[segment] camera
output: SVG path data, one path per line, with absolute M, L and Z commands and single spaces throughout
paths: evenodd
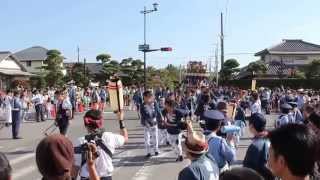
M 81 154 L 83 157 L 83 159 L 85 163 L 87 159 L 86 153 L 87 155 L 90 149 L 89 146 L 89 143 L 92 143 L 97 145 L 101 144 L 97 142 L 101 141 L 100 142 L 103 140 L 101 138 L 104 131 L 105 130 L 100 130 L 94 133 L 90 134 L 89 134 L 85 136 L 85 141 L 79 146 L 74 148 L 74 153 L 77 154 Z M 99 156 L 99 154 L 96 155 Z

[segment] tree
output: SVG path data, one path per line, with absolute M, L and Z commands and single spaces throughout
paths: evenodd
M 114 60 L 111 60 L 111 56 L 108 54 L 99 54 L 96 58 L 97 61 L 101 61 L 102 62 L 103 70 L 102 70 L 105 75 L 105 78 L 102 80 L 104 81 L 108 79 L 110 79 L 110 77 L 116 73 L 118 73 L 120 69 L 120 65 L 119 65 L 118 61 Z
M 136 60 L 135 60 L 132 58 L 126 58 L 128 59 L 123 59 L 120 64 L 120 70 L 125 76 L 121 78 L 124 84 L 127 85 L 132 85 L 134 84 L 141 83 L 143 80 L 144 73 L 143 66 L 144 65 L 142 61 L 138 59 Z
M 103 64 L 104 64 L 110 61 L 111 59 L 111 55 L 107 54 L 99 54 L 96 58 L 97 61 L 101 61 L 102 63 Z
M 247 72 L 248 72 L 253 76 L 257 74 L 260 75 L 258 74 L 263 74 L 267 72 L 267 68 L 266 64 L 262 61 L 257 61 L 249 63 L 247 70 Z
M 66 83 L 67 82 L 73 80 L 74 80 L 76 85 L 82 87 L 84 87 L 88 85 L 89 81 L 89 74 L 90 74 L 87 69 L 86 72 L 86 74 L 84 74 L 84 64 L 80 63 L 77 63 L 73 65 L 65 78 Z
M 221 72 L 221 78 L 224 80 L 229 80 L 233 77 L 236 72 L 239 72 L 239 68 L 238 68 L 240 64 L 238 62 L 236 59 L 229 59 L 225 61 L 223 67 L 225 67 L 221 70 L 220 74 Z
M 316 79 L 320 78 L 320 60 L 314 60 L 304 69 L 306 69 L 306 73 L 305 73 L 307 78 L 310 79 Z
M 63 84 L 63 75 L 62 71 L 63 69 L 62 65 L 64 57 L 62 56 L 60 51 L 56 50 L 49 50 L 47 53 L 47 57 L 44 62 L 45 65 L 42 67 L 45 71 L 45 75 L 44 77 L 48 85 L 54 87 L 61 87 Z

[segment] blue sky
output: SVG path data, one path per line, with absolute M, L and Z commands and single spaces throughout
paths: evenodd
M 237 58 L 242 67 L 257 58 L 251 54 L 241 55 L 237 53 L 253 53 L 278 43 L 287 38 L 296 39 L 303 39 L 320 45 L 319 0 L 184 0 L 156 0 L 159 4 L 159 11 L 148 15 L 147 39 L 152 48 L 167 46 L 173 47 L 173 52 L 156 52 L 148 54 L 147 64 L 162 67 L 170 63 L 176 64 L 185 63 L 190 60 L 197 60 L 208 61 L 209 57 L 213 56 L 214 48 L 218 42 L 220 27 L 219 16 L 221 11 L 225 13 L 225 48 L 226 58 Z M 59 49 L 69 61 L 76 61 L 76 48 L 79 44 L 81 58 L 85 57 L 90 61 L 95 61 L 96 54 L 109 53 L 115 59 L 120 60 L 127 57 L 142 58 L 142 53 L 137 51 L 139 45 L 143 40 L 143 16 L 139 12 L 145 5 L 152 9 L 153 0 L 59 0 L 52 1 L 45 0 L 1 0 L 0 11 L 0 51 L 9 50 L 13 52 L 36 45 L 40 45 L 50 49 Z

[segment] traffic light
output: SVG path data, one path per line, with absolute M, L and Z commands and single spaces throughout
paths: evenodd
M 163 51 L 172 51 L 172 48 L 170 47 L 164 47 L 159 50 Z

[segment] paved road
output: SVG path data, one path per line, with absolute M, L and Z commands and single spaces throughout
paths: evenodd
M 162 179 L 173 180 L 177 179 L 178 172 L 189 164 L 188 160 L 179 163 L 175 162 L 176 157 L 174 156 L 169 147 L 162 147 L 160 155 L 147 160 L 144 158 L 145 154 L 144 147 L 143 130 L 138 121 L 136 113 L 131 111 L 127 111 L 125 117 L 127 126 L 129 133 L 129 142 L 122 148 L 117 150 L 114 156 L 115 171 L 113 177 L 115 179 L 148 180 L 146 179 L 158 180 Z M 40 123 L 31 122 L 23 123 L 21 129 L 21 135 L 25 139 L 17 140 L 11 140 L 11 128 L 5 128 L 0 131 L 0 151 L 5 153 L 9 159 L 13 169 L 13 180 L 37 180 L 41 178 L 36 166 L 35 159 L 35 150 L 36 146 L 43 137 L 42 131 L 52 124 L 52 121 L 48 121 Z M 78 137 L 86 134 L 86 132 L 83 126 L 82 118 L 82 114 L 77 114 L 71 125 L 67 136 L 73 141 Z M 240 164 L 244 157 L 247 148 L 250 143 L 250 136 L 247 128 L 245 134 L 240 143 L 237 153 L 238 164 Z M 115 115 L 111 113 L 105 113 L 105 127 L 107 131 L 115 132 L 119 131 Z M 268 119 L 275 119 L 274 115 L 268 117 Z M 270 126 L 273 122 L 270 120 L 268 124 Z

